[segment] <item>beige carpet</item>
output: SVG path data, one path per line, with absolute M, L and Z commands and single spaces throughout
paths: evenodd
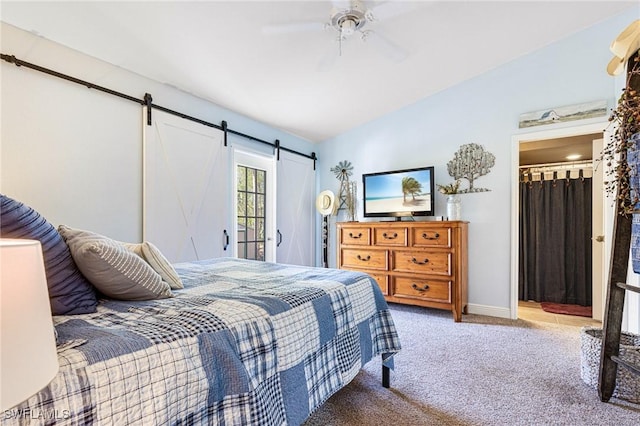
M 519 320 L 515 321 L 475 315 L 465 315 L 462 323 L 454 323 L 449 312 L 392 304 L 391 308 L 403 348 L 395 360 L 395 369 L 391 375 L 391 389 L 385 389 L 380 385 L 381 369 L 379 359 L 372 360 L 348 386 L 334 395 L 306 421 L 305 426 L 334 425 L 593 425 L 640 426 L 640 406 L 613 398 L 608 404 L 600 402 L 597 391 L 587 386 L 580 378 L 580 327 Z

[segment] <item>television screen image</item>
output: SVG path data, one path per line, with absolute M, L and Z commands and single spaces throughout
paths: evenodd
M 372 217 L 434 216 L 434 167 L 424 167 L 424 168 L 401 170 L 367 174 L 363 176 L 364 217 Z

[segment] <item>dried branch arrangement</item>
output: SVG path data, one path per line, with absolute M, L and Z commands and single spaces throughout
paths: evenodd
M 630 70 L 627 75 L 627 81 L 617 105 L 609 117 L 609 127 L 614 127 L 614 132 L 603 150 L 601 159 L 607 167 L 607 174 L 608 178 L 605 182 L 605 190 L 607 194 L 615 197 L 621 214 L 628 214 L 637 212 L 640 199 L 639 184 L 640 177 L 639 173 L 640 159 L 640 60 L 637 54 L 628 60 Z

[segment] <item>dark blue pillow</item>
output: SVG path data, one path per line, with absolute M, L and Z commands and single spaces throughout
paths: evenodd
M 92 313 L 96 311 L 97 301 L 95 290 L 91 284 L 81 273 L 77 267 L 65 242 L 54 226 L 37 212 L 24 204 L 0 193 L 0 236 L 7 238 L 18 238 L 39 240 L 42 245 L 50 302 L 53 315 Z

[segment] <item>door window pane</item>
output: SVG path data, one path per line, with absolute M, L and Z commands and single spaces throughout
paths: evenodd
M 257 182 L 257 192 L 263 194 L 267 191 L 265 191 L 266 179 L 266 172 L 263 170 L 257 170 L 256 178 Z
M 237 167 L 237 197 L 238 257 L 242 258 L 258 260 L 265 260 L 265 217 L 266 211 L 265 207 L 266 191 L 266 171 L 239 165 Z
M 248 193 L 246 194 L 247 200 L 247 216 L 250 217 L 256 217 L 256 211 L 255 207 L 256 201 L 256 194 L 252 193 Z
M 245 216 L 246 214 L 246 193 L 244 192 L 238 191 L 237 196 L 237 214 L 239 218 Z
M 242 167 L 238 167 L 237 176 L 237 183 L 238 191 L 246 191 L 246 168 Z
M 264 219 L 257 219 L 256 221 L 256 225 L 257 237 L 256 241 L 263 241 L 265 238 L 265 223 Z
M 257 194 L 256 198 L 256 202 L 257 216 L 260 217 L 264 217 L 265 215 L 265 195 L 261 194 Z
M 246 170 L 247 191 L 250 192 L 255 192 L 256 186 L 255 182 L 256 176 L 256 169 L 250 168 L 245 168 Z
M 260 243 L 256 243 L 257 249 L 256 261 L 257 260 L 265 261 L 265 244 L 262 242 L 258 242 Z

